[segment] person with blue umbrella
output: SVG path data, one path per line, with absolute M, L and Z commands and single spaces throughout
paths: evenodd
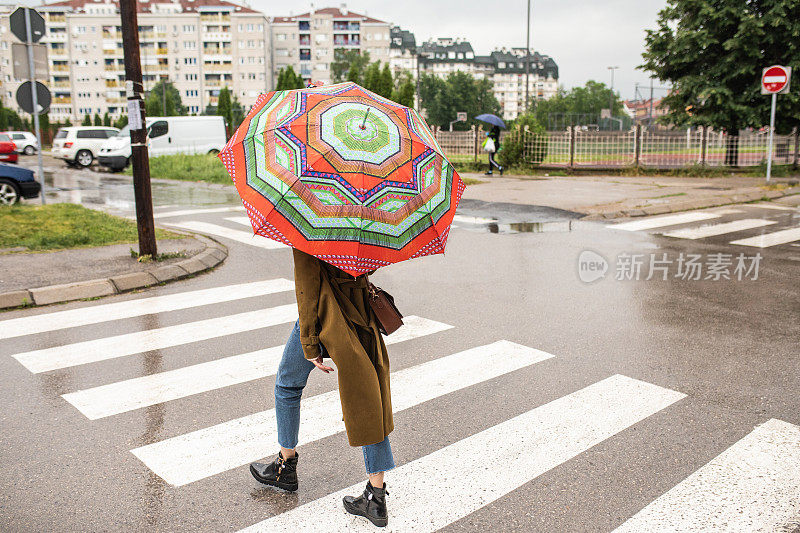
M 496 153 L 500 148 L 500 128 L 506 129 L 505 121 L 493 114 L 482 114 L 475 117 L 475 119 L 492 125 L 492 127 L 486 134 L 487 139 L 483 142 L 483 148 L 488 154 L 488 159 L 489 165 L 488 170 L 484 175 L 493 175 L 493 167 L 497 167 L 502 177 L 504 168 L 496 162 L 494 158 Z

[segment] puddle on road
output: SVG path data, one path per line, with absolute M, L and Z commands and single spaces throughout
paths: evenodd
M 49 170 L 44 171 L 47 202 L 67 202 L 79 204 L 116 213 L 135 211 L 135 202 L 131 176 L 123 175 L 115 176 L 101 175 L 88 171 L 76 171 L 66 168 L 64 172 Z M 168 205 L 179 207 L 220 205 L 241 203 L 233 186 L 216 188 L 204 186 L 197 187 L 194 182 L 177 182 L 171 183 L 151 182 L 153 203 L 156 207 Z
M 507 234 L 505 233 L 531 233 L 554 232 L 567 232 L 572 231 L 574 220 L 565 220 L 563 221 L 538 222 L 489 223 L 484 226 L 491 233 Z

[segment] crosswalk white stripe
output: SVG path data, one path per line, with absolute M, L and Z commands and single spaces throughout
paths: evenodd
M 212 213 L 243 211 L 245 207 L 239 206 L 232 206 L 230 207 L 213 208 L 203 209 L 191 209 L 154 213 L 154 219 L 194 215 Z
M 200 221 L 187 221 L 179 223 L 167 223 L 168 226 L 211 235 L 228 239 L 245 244 L 265 249 L 272 249 L 287 248 L 287 246 L 281 243 L 259 235 L 254 235 L 252 231 L 248 232 L 233 229 L 218 225 Z
M 770 419 L 663 495 L 655 500 L 614 531 L 619 532 L 710 531 L 738 533 L 744 531 L 781 531 L 791 521 L 800 519 L 800 427 L 775 419 Z
M 238 216 L 236 217 L 228 217 L 224 219 L 231 222 L 252 228 L 252 224 L 250 218 L 246 216 Z
M 198 290 L 92 306 L 0 321 L 0 339 L 4 339 L 62 329 L 145 315 L 172 311 L 293 290 L 295 284 L 289 280 L 279 278 L 275 279 Z
M 276 410 L 271 409 L 131 450 L 133 454 L 164 480 L 173 485 L 181 486 L 237 467 L 265 456 L 277 446 Z M 392 405 L 395 413 L 435 398 L 470 386 L 552 357 L 550 354 L 506 341 L 499 341 L 494 343 L 447 356 L 392 373 Z M 303 399 L 301 408 L 300 445 L 315 441 L 345 430 L 338 390 Z
M 386 531 L 427 532 L 438 530 L 493 502 L 535 478 L 683 398 L 684 394 L 620 375 L 616 375 L 520 415 L 396 468 L 387 484 L 390 489 L 390 499 L 398 505 L 389 505 L 389 522 Z M 342 496 L 358 494 L 363 491 L 363 483 L 358 483 L 263 521 L 242 531 L 297 532 L 309 531 L 348 532 L 368 529 L 364 519 L 347 513 L 342 506 Z
M 796 211 L 800 208 L 796 207 L 782 206 L 775 205 L 762 203 L 758 203 L 754 204 L 743 204 L 743 207 L 763 208 L 770 209 L 781 210 Z
M 31 372 L 38 373 L 116 358 L 148 351 L 161 349 L 267 327 L 297 320 L 297 304 L 291 304 L 276 307 L 149 330 L 136 332 L 15 354 L 13 356 Z
M 270 376 L 276 374 L 284 346 L 271 348 L 224 358 L 165 372 L 144 376 L 63 395 L 64 399 L 74 406 L 88 418 L 93 420 L 192 395 Z M 436 333 L 448 329 L 449 325 L 412 316 L 405 318 L 405 324 L 398 330 L 385 338 L 385 343 L 389 345 Z
M 645 218 L 645 219 L 621 223 L 606 225 L 607 228 L 630 231 L 636 231 L 661 227 L 681 224 L 719 218 L 719 214 L 707 212 L 690 212 L 679 214 Z
M 766 233 L 758 236 L 733 241 L 729 244 L 749 246 L 764 248 L 800 240 L 800 228 L 792 228 L 770 233 Z
M 458 222 L 472 224 L 483 224 L 497 222 L 497 220 L 483 217 L 476 217 L 456 214 L 453 218 L 453 222 Z
M 687 239 L 698 239 L 707 237 L 721 235 L 775 224 L 778 222 L 762 219 L 743 219 L 725 223 L 709 225 L 696 228 L 684 228 L 672 231 L 664 232 L 664 236 Z

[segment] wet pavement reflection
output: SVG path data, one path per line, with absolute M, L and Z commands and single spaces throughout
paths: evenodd
M 46 198 L 48 202 L 68 202 L 116 213 L 135 211 L 135 204 L 132 177 L 125 175 L 111 175 L 85 170 L 65 169 L 61 171 L 52 170 L 45 170 Z M 153 203 L 154 207 L 179 206 L 204 206 L 224 204 L 235 204 L 240 201 L 233 186 L 198 186 L 193 182 L 186 182 L 153 180 L 152 185 Z

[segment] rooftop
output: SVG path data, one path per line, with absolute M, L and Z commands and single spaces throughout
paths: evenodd
M 285 23 L 296 22 L 300 20 L 308 20 L 314 15 L 325 15 L 330 16 L 334 19 L 358 20 L 362 22 L 373 23 L 387 23 L 384 21 L 373 18 L 366 15 L 353 12 L 347 9 L 346 5 L 344 3 L 339 7 L 333 7 L 318 9 L 308 12 L 296 15 L 273 17 L 272 21 L 278 23 Z
M 136 4 L 138 13 L 163 12 L 171 9 L 177 12 L 190 12 L 213 11 L 217 8 L 222 11 L 227 11 L 239 13 L 247 13 L 260 14 L 260 12 L 245 6 L 224 0 L 138 0 Z M 119 0 L 105 0 L 101 1 L 89 0 L 64 0 L 45 4 L 36 8 L 48 11 L 56 11 L 60 8 L 77 13 L 85 13 L 94 11 L 100 8 L 111 6 L 119 10 Z

